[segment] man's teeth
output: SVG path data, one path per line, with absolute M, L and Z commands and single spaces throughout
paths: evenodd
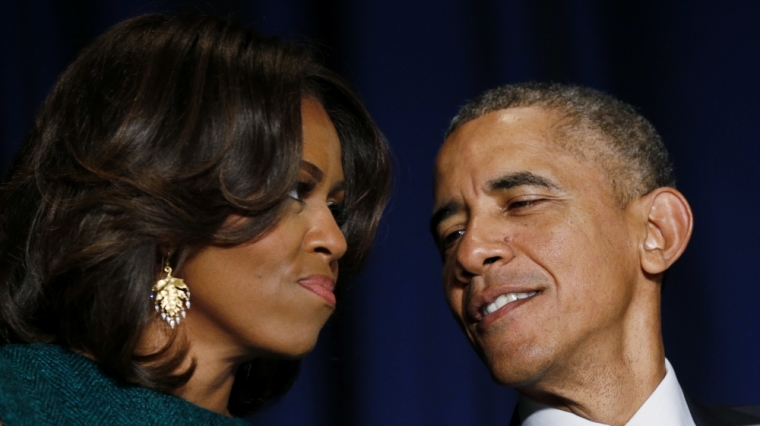
M 506 305 L 517 300 L 527 298 L 533 296 L 538 292 L 533 291 L 532 292 L 522 293 L 509 293 L 501 295 L 492 303 L 483 308 L 481 313 L 485 316 L 492 313 Z

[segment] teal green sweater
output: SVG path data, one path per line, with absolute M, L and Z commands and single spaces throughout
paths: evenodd
M 248 425 L 244 420 L 230 418 L 197 406 L 175 396 L 136 386 L 122 386 L 101 372 L 96 363 L 87 358 L 54 345 L 41 344 L 0 345 L 0 420 L 4 426 L 48 425 L 64 426 L 71 425 L 202 425 L 237 426 Z

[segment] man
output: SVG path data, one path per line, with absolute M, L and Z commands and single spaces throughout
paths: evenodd
M 447 301 L 457 321 L 497 382 L 515 387 L 522 396 L 512 420 L 512 425 L 760 425 L 760 418 L 736 410 L 704 408 L 686 398 L 664 353 L 660 323 L 661 286 L 664 272 L 682 255 L 692 232 L 692 213 L 685 197 L 675 189 L 667 151 L 653 127 L 630 106 L 591 89 L 553 84 L 524 84 L 494 88 L 464 107 L 453 121 L 435 163 L 435 204 L 431 227 L 444 259 L 444 285 Z

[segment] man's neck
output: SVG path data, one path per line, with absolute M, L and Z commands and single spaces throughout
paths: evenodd
M 590 340 L 585 348 L 565 365 L 556 366 L 534 383 L 518 388 L 521 393 L 537 402 L 555 408 L 571 412 L 586 419 L 613 426 L 626 424 L 662 381 L 666 373 L 664 351 L 661 335 L 658 309 L 656 315 L 652 312 L 632 318 L 625 330 L 611 330 Z
M 635 374 L 623 372 L 606 372 L 607 380 L 597 380 L 598 387 L 593 389 L 587 387 L 579 392 L 558 392 L 554 393 L 538 392 L 524 392 L 526 396 L 542 404 L 569 412 L 592 421 L 614 426 L 626 424 L 649 397 L 665 376 L 663 359 L 662 373 L 644 378 L 637 378 Z

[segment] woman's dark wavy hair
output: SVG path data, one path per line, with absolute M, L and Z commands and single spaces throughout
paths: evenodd
M 173 263 L 180 262 L 192 249 L 206 245 L 234 245 L 260 237 L 276 224 L 292 199 L 287 195 L 296 183 L 302 151 L 301 98 L 312 95 L 321 102 L 336 127 L 341 143 L 346 186 L 345 211 L 341 227 L 349 246 L 341 262 L 341 280 L 357 270 L 367 255 L 389 190 L 390 171 L 387 144 L 360 101 L 342 80 L 316 62 L 309 51 L 279 39 L 264 37 L 221 18 L 195 15 L 170 16 L 144 15 L 119 24 L 91 43 L 62 75 L 38 113 L 34 126 L 0 188 L 0 344 L 46 342 L 91 354 L 110 375 L 121 381 L 168 392 L 186 382 L 193 371 L 175 374 L 188 349 L 137 354 L 140 338 L 155 315 L 148 295 L 160 273 L 162 257 L 171 250 Z M 256 359 L 239 367 L 228 408 L 235 416 L 250 413 L 289 389 L 298 371 L 299 361 Z M 221 225 L 231 213 L 251 218 L 231 230 Z

